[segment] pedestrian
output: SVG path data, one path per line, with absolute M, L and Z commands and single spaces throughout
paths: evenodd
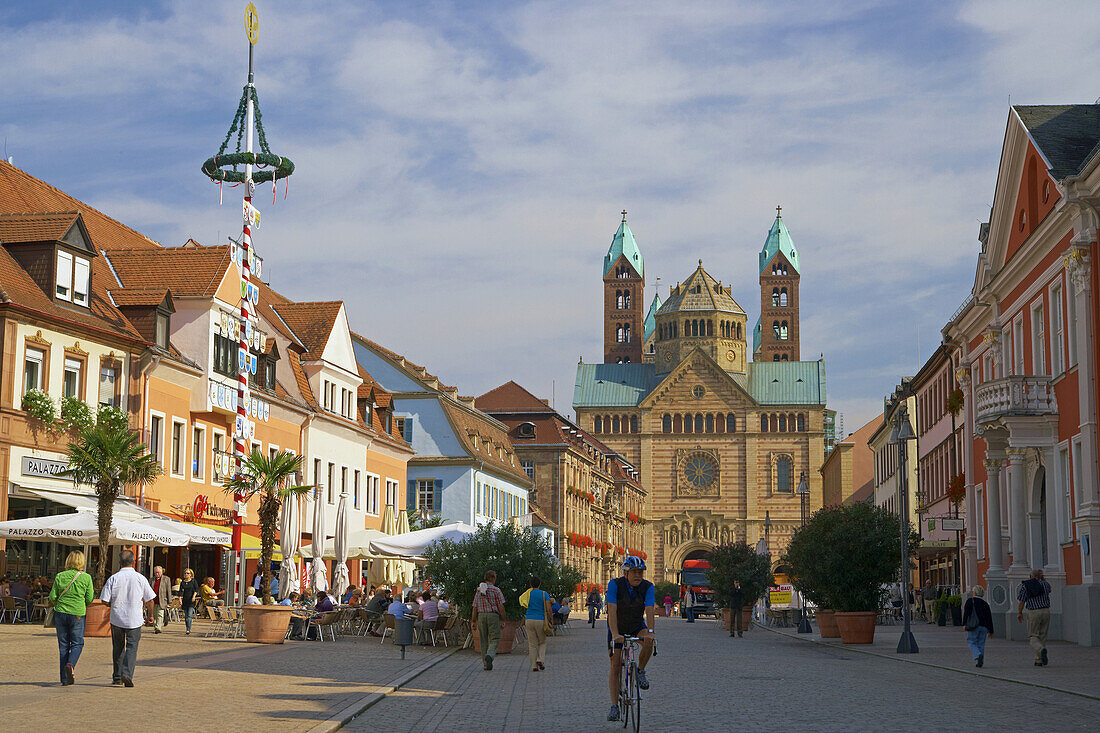
M 148 608 L 157 596 L 147 579 L 134 570 L 134 552 L 125 548 L 119 554 L 119 570 L 107 580 L 99 597 L 110 606 L 110 618 L 113 648 L 113 665 L 112 684 L 133 687 L 133 677 L 144 618 L 143 608 Z
M 154 578 L 153 589 L 157 596 L 154 608 L 154 634 L 161 634 L 168 621 L 169 607 L 172 601 L 171 583 L 169 578 L 164 575 L 163 567 L 155 566 L 153 570 Z
M 933 612 L 936 595 L 932 580 L 929 578 L 922 590 L 921 595 L 921 600 L 923 608 L 923 613 L 925 620 L 929 623 L 935 623 Z
M 734 579 L 730 594 L 730 637 L 734 637 L 736 628 L 736 637 L 743 637 L 743 614 L 742 609 L 744 605 L 744 594 L 739 580 Z
M 473 600 L 473 609 L 471 623 L 477 625 L 479 641 L 483 655 L 483 666 L 485 670 L 492 670 L 500 638 L 501 621 L 508 621 L 504 608 L 505 600 L 503 594 L 495 585 L 497 575 L 495 571 L 489 570 L 484 573 L 484 582 L 480 584 Z
M 527 610 L 525 616 L 525 628 L 527 636 L 529 649 L 529 656 L 532 673 L 546 669 L 544 664 L 547 642 L 547 637 L 553 627 L 547 622 L 550 616 L 550 604 L 548 594 L 541 589 L 541 580 L 536 576 L 531 576 L 529 583 L 530 587 Z
M 190 635 L 194 616 L 199 597 L 199 585 L 194 576 L 194 571 L 187 567 L 183 572 L 183 578 L 178 589 L 185 621 L 186 635 Z
M 963 622 L 966 633 L 967 642 L 977 667 L 984 667 L 984 651 L 987 637 L 992 635 L 994 630 L 990 606 L 984 599 L 984 588 L 976 584 L 972 589 L 972 596 L 966 602 L 963 609 Z
M 257 570 L 254 574 L 251 581 L 250 586 L 258 592 L 261 586 L 262 582 L 262 577 L 261 573 Z
M 673 602 L 670 594 L 666 594 L 665 598 L 663 603 L 665 611 L 665 616 L 670 617 L 671 615 Z
M 72 551 L 67 556 L 64 570 L 56 576 L 48 598 L 53 611 L 60 656 L 60 679 L 63 686 L 75 684 L 74 670 L 83 648 L 86 610 L 88 604 L 94 600 L 94 592 L 90 575 L 84 572 L 85 556 L 82 551 Z
M 695 595 L 693 589 L 689 586 L 687 586 L 684 594 L 683 605 L 686 618 L 688 623 L 694 623 L 694 615 Z
M 1046 642 L 1050 620 L 1050 601 L 1051 585 L 1045 580 L 1042 569 L 1032 570 L 1029 578 L 1020 584 L 1017 595 L 1018 605 L 1017 622 L 1023 622 L 1023 611 L 1027 608 L 1027 631 L 1029 642 L 1035 653 L 1034 666 L 1045 666 L 1049 663 Z

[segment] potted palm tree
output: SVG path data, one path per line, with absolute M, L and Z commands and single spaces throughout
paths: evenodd
M 309 493 L 313 486 L 290 486 L 290 481 L 300 469 L 303 458 L 282 450 L 268 457 L 255 447 L 251 453 L 243 458 L 240 473 L 227 479 L 223 484 L 226 494 L 239 494 L 247 501 L 255 497 L 259 498 L 258 516 L 260 529 L 261 550 L 260 567 L 262 579 L 260 593 L 263 603 L 256 605 L 245 605 L 242 610 L 244 617 L 246 638 L 248 642 L 267 643 L 283 643 L 291 607 L 276 605 L 270 593 L 271 565 L 279 516 L 284 499 Z
M 125 424 L 114 420 L 100 419 L 97 423 L 81 431 L 78 442 L 70 443 L 68 447 L 69 469 L 64 473 L 78 483 L 92 485 L 97 497 L 98 556 L 93 580 L 96 590 L 101 589 L 105 582 L 110 531 L 112 525 L 114 502 L 122 493 L 124 487 L 152 481 L 162 472 L 155 456 L 149 454 L 146 445 L 140 442 L 136 433 L 129 430 Z M 87 610 L 85 634 L 89 636 L 108 636 L 110 632 L 108 606 L 95 601 Z

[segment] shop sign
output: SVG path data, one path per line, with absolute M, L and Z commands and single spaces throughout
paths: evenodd
M 781 585 L 769 587 L 769 597 L 770 607 L 774 609 L 786 608 L 791 607 L 793 591 L 793 585 L 789 584 L 779 584 Z
M 955 540 L 922 540 L 920 547 L 923 549 L 942 549 L 955 548 L 956 544 Z
M 51 460 L 39 458 L 31 456 L 23 456 L 21 464 L 21 474 L 27 476 L 50 478 L 68 478 L 62 475 L 69 467 L 69 463 L 65 461 Z
M 231 518 L 230 510 L 211 504 L 208 495 L 196 495 L 192 503 L 184 505 L 178 504 L 171 505 L 172 510 L 193 520 L 220 521 L 228 522 Z
M 965 518 L 940 518 L 940 528 L 944 531 L 965 531 Z

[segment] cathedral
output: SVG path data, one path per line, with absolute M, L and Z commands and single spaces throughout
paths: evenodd
M 752 332 L 752 351 L 748 349 L 748 315 L 735 298 L 731 287 L 711 275 L 702 264 L 671 288 L 663 302 L 657 293 L 644 314 L 645 260 L 626 219 L 626 211 L 602 262 L 604 351 L 602 363 L 578 363 L 573 404 L 579 425 L 635 465 L 648 492 L 645 521 L 651 579 L 674 581 L 683 561 L 698 558 L 717 545 L 739 540 L 755 543 L 765 536 L 773 559 L 781 557 L 791 533 L 801 522 L 800 484 L 805 480 L 810 512 L 822 506 L 822 466 L 831 412 L 826 409 L 824 360 L 801 361 L 799 343 L 799 256 L 779 209 L 759 255 L 760 311 Z

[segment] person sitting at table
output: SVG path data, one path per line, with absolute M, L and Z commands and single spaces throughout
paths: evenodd
M 350 584 L 348 588 L 341 599 L 341 603 L 345 605 L 349 604 L 356 590 L 356 586 Z
M 450 610 L 450 604 L 446 594 L 441 594 L 437 603 L 437 608 L 439 612 L 446 612 Z
M 352 593 L 348 601 L 348 605 L 353 608 L 357 608 L 362 606 L 364 602 L 362 588 L 356 588 Z
M 414 617 L 418 616 L 419 606 L 416 591 L 411 590 L 406 593 L 405 601 L 408 608 L 408 615 Z
M 247 590 L 245 601 L 245 605 L 262 605 L 261 601 L 256 595 L 256 589 L 250 586 Z
M 408 614 L 408 607 L 403 603 L 399 597 L 395 597 L 387 608 L 386 613 L 392 614 L 396 621 L 405 618 Z
M 20 577 L 10 584 L 9 588 L 11 596 L 25 602 L 30 593 L 30 587 L 25 580 L 26 579 Z
M 279 582 L 278 573 L 272 575 L 269 585 L 269 589 L 270 595 L 274 598 L 278 598 L 279 590 Z
M 432 600 L 430 592 L 426 591 L 421 596 L 422 601 L 419 606 L 419 619 L 414 622 L 414 627 L 417 631 L 421 631 L 425 629 L 433 629 L 437 620 L 439 615 L 437 602 Z M 424 641 L 422 635 L 420 644 L 426 645 L 431 643 Z
M 377 630 L 382 620 L 382 615 L 386 612 L 390 602 L 390 588 L 383 588 L 378 590 L 366 605 L 366 611 L 372 623 L 368 628 L 368 633 L 373 636 L 380 637 L 382 634 Z
M 278 605 L 285 606 L 290 606 L 292 607 L 297 605 L 300 597 L 300 594 L 297 592 L 291 592 L 289 596 L 278 603 Z
M 225 601 L 218 597 L 225 594 L 225 591 L 214 591 L 215 580 L 211 577 L 206 577 L 200 587 L 200 593 L 202 597 L 203 604 L 208 607 L 225 606 Z
M 331 600 L 323 590 L 319 590 L 316 595 L 316 599 L 312 614 L 305 614 L 292 616 L 291 621 L 293 627 L 291 638 L 299 640 L 305 638 L 304 631 L 307 620 L 315 621 L 321 619 L 325 613 L 334 611 L 334 606 Z M 310 639 L 315 638 L 311 628 L 310 633 Z

